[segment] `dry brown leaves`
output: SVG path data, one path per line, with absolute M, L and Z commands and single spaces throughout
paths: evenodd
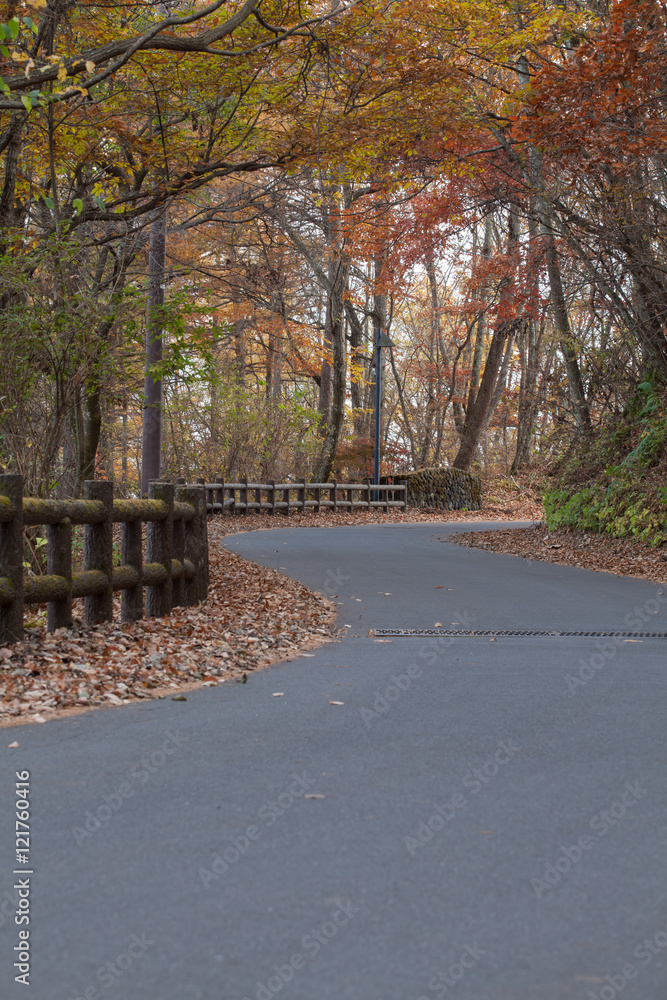
M 26 640 L 0 651 L 0 725 L 21 721 L 43 721 L 66 709 L 125 704 L 135 699 L 162 696 L 203 683 L 220 683 L 243 679 L 243 674 L 338 636 L 334 608 L 328 600 L 276 571 L 258 566 L 215 545 L 216 525 L 211 526 L 210 572 L 211 580 L 208 601 L 197 607 L 176 609 L 170 617 L 146 619 L 128 625 L 115 622 L 90 628 L 77 619 L 73 628 L 47 634 L 44 627 L 29 629 Z
M 346 525 L 541 518 L 542 510 L 537 494 L 529 488 L 505 480 L 487 483 L 483 511 L 374 511 L 342 513 L 231 516 L 209 521 L 211 583 L 207 601 L 198 607 L 177 609 L 169 617 L 122 625 L 119 621 L 89 628 L 76 618 L 74 628 L 46 633 L 43 612 L 27 631 L 24 641 L 0 650 L 0 726 L 26 721 L 42 722 L 64 712 L 94 707 L 126 704 L 137 699 L 168 696 L 195 686 L 243 680 L 244 674 L 338 637 L 333 604 L 276 571 L 256 565 L 216 545 L 225 535 L 256 529 L 312 526 L 327 527 Z
M 461 533 L 446 539 L 450 543 L 518 556 L 528 559 L 556 563 L 626 576 L 637 577 L 659 583 L 667 582 L 667 554 L 642 542 L 617 539 L 604 535 L 570 531 L 566 529 L 548 532 L 544 525 L 539 524 L 530 528 Z

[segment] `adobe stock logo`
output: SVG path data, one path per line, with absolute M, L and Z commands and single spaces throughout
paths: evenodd
M 570 694 L 574 694 L 578 689 L 586 686 L 618 653 L 624 642 L 632 642 L 632 638 L 620 636 L 610 636 L 595 643 L 596 652 L 592 653 L 588 659 L 580 658 L 578 671 L 574 674 L 568 673 L 563 676 Z M 633 611 L 624 616 L 623 621 L 626 627 L 634 629 L 643 630 L 655 615 L 667 607 L 667 592 L 657 591 L 654 598 L 648 599 L 643 606 L 636 606 Z
M 560 883 L 565 875 L 582 860 L 584 854 L 592 849 L 598 841 L 590 834 L 581 834 L 576 842 L 568 846 L 560 845 L 561 855 L 552 863 L 547 863 L 541 877 L 532 877 L 530 883 L 535 895 L 540 898 Z M 625 816 L 627 812 L 648 793 L 638 780 L 627 785 L 616 801 L 607 808 L 595 814 L 588 823 L 588 828 L 599 838 L 605 837 Z
M 242 1000 L 272 1000 L 293 978 L 296 972 L 304 968 L 309 960 L 315 957 L 324 946 L 359 912 L 360 908 L 348 900 L 347 902 L 339 901 L 336 910 L 331 913 L 329 919 L 302 937 L 300 944 L 301 950 L 292 955 L 286 964 L 273 966 L 274 975 L 270 976 L 266 982 L 257 980 L 253 997 L 246 995 Z

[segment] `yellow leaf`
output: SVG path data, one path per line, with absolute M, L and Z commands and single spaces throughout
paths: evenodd
M 92 60 L 88 60 L 85 65 L 88 73 L 91 74 L 94 72 L 96 65 Z
M 61 64 L 58 69 L 57 79 L 61 82 L 67 78 L 67 71 L 65 66 Z
M 29 6 L 36 8 L 45 8 L 47 5 L 47 0 L 26 0 Z

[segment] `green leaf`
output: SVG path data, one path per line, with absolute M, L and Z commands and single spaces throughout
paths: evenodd
M 0 78 L 0 90 L 6 95 L 10 95 L 10 90 L 8 86 L 2 78 Z M 0 50 L 5 47 L 0 46 Z
M 99 196 L 96 195 L 92 198 L 102 212 L 106 210 L 106 205 L 103 199 Z
M 44 201 L 48 208 L 52 211 L 53 211 L 54 207 L 54 201 L 51 197 L 45 196 Z
M 4 45 L 0 44 L 0 51 L 5 57 L 5 58 L 9 59 L 9 52 L 8 48 Z
M 20 21 L 16 18 L 12 18 L 9 22 L 8 26 L 12 40 L 18 37 L 20 29 Z
M 26 95 L 21 95 L 21 101 L 28 112 L 32 111 L 32 102 L 30 96 Z
M 0 33 L 3 38 L 11 38 L 11 33 L 10 29 L 6 23 L 0 23 Z
M 77 215 L 81 213 L 83 209 L 83 202 L 81 198 L 77 198 L 73 200 L 73 207 Z

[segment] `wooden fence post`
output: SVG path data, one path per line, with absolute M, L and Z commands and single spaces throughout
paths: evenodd
M 204 586 L 206 577 L 201 568 L 207 552 L 207 536 L 203 536 L 206 548 L 202 553 L 202 539 L 200 507 L 206 502 L 201 486 L 191 486 L 179 487 L 178 500 L 192 505 L 195 512 L 193 519 L 185 523 L 185 535 L 184 558 L 191 562 L 195 569 L 194 577 L 185 581 L 184 594 L 184 602 L 186 606 L 194 606 L 207 595 Z M 204 530 L 206 525 L 204 519 Z
M 208 541 L 207 516 L 205 491 L 201 489 L 201 494 L 198 506 L 199 514 L 198 524 L 199 532 L 199 546 L 201 555 L 200 562 L 200 588 L 201 600 L 206 600 L 208 592 L 209 582 L 209 564 Z
M 184 563 L 185 541 L 185 521 L 182 517 L 174 518 L 173 525 L 173 559 L 177 560 L 183 568 Z M 184 574 L 182 571 L 179 576 L 172 579 L 172 608 L 176 607 L 180 607 L 184 605 L 185 582 Z
M 176 491 L 176 500 L 192 505 L 196 511 L 192 520 L 184 522 L 184 547 L 183 552 L 184 560 L 191 561 L 195 569 L 195 575 L 190 579 L 184 579 L 183 594 L 183 606 L 195 606 L 199 600 L 197 567 L 198 569 L 198 550 L 197 546 L 198 534 L 196 528 L 197 506 L 198 501 L 194 486 L 179 486 Z
M 333 512 L 336 513 L 338 509 L 337 484 L 337 480 L 331 480 L 331 498 L 333 502 Z
M 67 590 L 66 595 L 63 599 L 56 601 L 49 601 L 47 605 L 47 631 L 53 631 L 62 627 L 69 628 L 72 624 L 72 523 L 67 517 L 61 523 L 47 525 L 47 574 L 60 576 L 67 581 Z
M 313 510 L 315 513 L 319 513 L 321 509 L 321 488 L 318 484 L 313 490 L 315 503 Z
M 247 488 L 248 480 L 246 476 L 240 478 L 240 482 L 242 486 L 239 492 L 239 502 L 244 504 L 243 515 L 248 515 L 248 509 L 247 505 L 248 501 L 248 490 Z
M 169 615 L 172 605 L 172 575 L 173 531 L 173 504 L 175 487 L 171 484 L 153 480 L 149 484 L 149 499 L 161 500 L 168 506 L 168 514 L 165 520 L 147 523 L 147 563 L 161 563 L 167 572 L 167 577 L 164 583 L 146 588 L 146 617 L 157 617 Z
M 365 491 L 365 500 L 368 508 L 371 509 L 371 480 L 368 478 L 364 478 L 363 482 L 366 488 Z
M 122 523 L 121 542 L 121 564 L 131 566 L 137 573 L 138 582 L 134 587 L 125 589 L 121 593 L 121 622 L 133 622 L 142 618 L 144 605 L 143 594 L 143 580 L 142 525 L 141 518 L 135 520 Z
M 107 578 L 107 585 L 102 593 L 84 598 L 84 615 L 86 624 L 91 625 L 105 621 L 111 621 L 113 616 L 113 539 L 112 535 L 113 515 L 113 483 L 105 481 L 85 481 L 84 486 L 84 499 L 101 501 L 105 509 L 105 516 L 102 522 L 85 526 L 84 543 L 84 570 L 97 570 L 103 572 Z
M 272 479 L 268 481 L 269 488 L 268 493 L 268 500 L 271 505 L 269 510 L 269 514 L 273 515 L 275 512 L 275 480 Z
M 178 560 L 182 565 L 184 556 L 185 523 L 182 518 L 174 519 L 173 526 L 173 558 Z M 174 579 L 172 583 L 172 607 L 183 606 L 184 600 L 184 590 L 185 580 L 182 574 L 178 579 Z M 179 491 L 179 487 L 185 485 L 187 481 L 185 477 L 179 477 L 175 479 L 175 497 L 178 501 Z
M 300 505 L 302 513 L 305 513 L 306 508 L 305 504 L 306 498 L 306 481 L 303 477 L 299 482 L 299 486 L 297 492 L 297 501 Z
M 9 499 L 13 513 L 12 519 L 0 524 L 0 586 L 2 580 L 6 580 L 10 593 L 8 603 L 0 604 L 0 642 L 9 643 L 23 639 L 23 514 L 22 510 L 23 482 L 22 475 L 0 475 L 0 495 L 5 496 Z

